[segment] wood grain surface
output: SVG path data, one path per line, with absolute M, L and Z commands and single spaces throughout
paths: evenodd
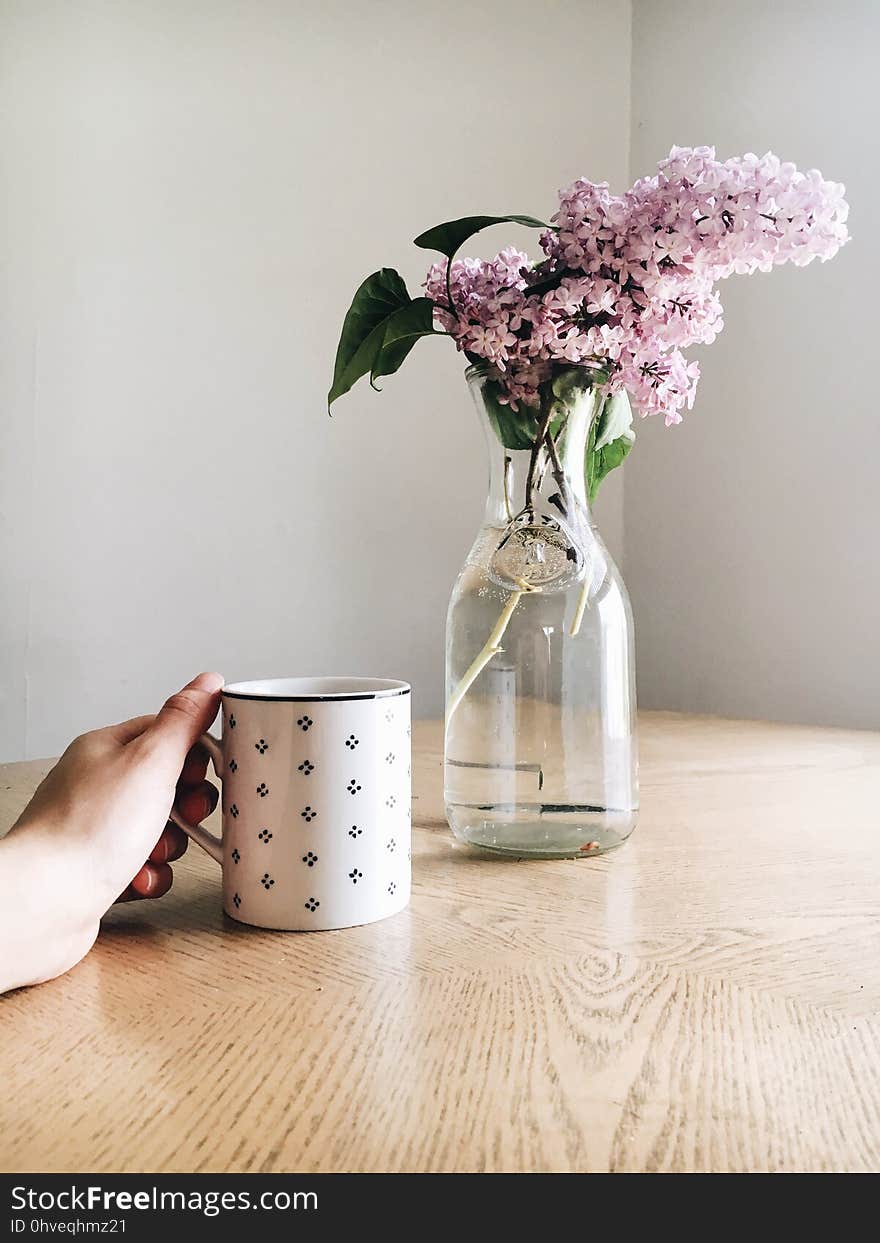
M 511 862 L 482 857 L 454 845 L 443 819 L 440 728 L 427 722 L 414 728 L 414 891 L 410 909 L 381 924 L 338 932 L 281 935 L 238 926 L 221 915 L 217 866 L 194 847 L 176 867 L 176 885 L 166 900 L 114 908 L 91 955 L 65 978 L 0 998 L 0 1171 L 724 1171 L 880 1169 L 880 735 L 647 713 L 641 717 L 642 811 L 640 827 L 623 849 L 601 858 L 559 862 Z M 11 824 L 49 763 L 0 767 L 0 832 Z

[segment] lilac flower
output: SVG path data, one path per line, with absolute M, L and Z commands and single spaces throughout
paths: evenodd
M 452 262 L 448 290 L 445 260 L 432 266 L 425 287 L 436 306 L 437 321 L 471 357 L 483 358 L 496 374 L 504 401 L 535 405 L 554 364 L 600 367 L 609 391 L 626 389 L 641 415 L 664 413 L 667 423 L 680 422 L 682 409 L 693 404 L 700 369 L 680 352 L 689 345 L 711 343 L 723 327 L 723 312 L 714 284 L 731 274 L 764 271 L 787 261 L 802 266 L 817 258 L 826 261 L 848 240 L 844 186 L 824 180 L 816 170 L 803 173 L 770 153 L 717 161 L 713 147 L 673 148 L 654 176 L 641 179 L 623 196 L 612 196 L 607 185 L 580 179 L 561 191 L 553 228 L 540 236 L 545 258 L 538 275 L 526 254 L 509 248 L 489 261 L 463 259 Z M 530 295 L 528 286 L 549 273 L 557 278 L 556 288 Z

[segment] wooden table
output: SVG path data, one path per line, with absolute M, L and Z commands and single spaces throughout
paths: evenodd
M 63 979 L 0 999 L 2 1073 L 0 1171 L 673 1170 L 877 1170 L 880 1166 L 880 735 L 648 713 L 642 719 L 643 813 L 636 835 L 621 850 L 598 860 L 506 863 L 477 857 L 454 845 L 442 817 L 440 729 L 430 722 L 415 729 L 414 897 L 409 911 L 376 926 L 315 935 L 263 933 L 223 920 L 216 867 L 196 848 L 178 865 L 176 885 L 168 899 L 114 909 L 90 956 Z M 48 763 L 0 768 L 0 825 L 11 824 Z

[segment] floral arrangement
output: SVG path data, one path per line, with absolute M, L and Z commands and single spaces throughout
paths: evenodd
M 428 270 L 424 297 L 411 298 L 398 272 L 385 268 L 366 279 L 358 290 L 344 322 L 328 401 L 330 405 L 365 374 L 372 380 L 396 372 L 420 336 L 448 335 L 471 363 L 484 368 L 491 388 L 495 429 L 506 448 L 551 446 L 551 429 L 573 387 L 589 387 L 605 397 L 587 451 L 586 470 L 591 497 L 602 478 L 625 458 L 634 440 L 630 403 L 641 416 L 664 414 L 667 425 L 681 422 L 682 410 L 693 406 L 700 366 L 683 352 L 689 345 L 711 343 L 724 326 L 716 282 L 733 274 L 767 270 L 786 261 L 802 266 L 817 258 L 827 261 L 848 239 L 844 187 L 768 154 L 717 161 L 713 147 L 675 148 L 653 176 L 640 179 L 622 196 L 582 177 L 559 193 L 559 208 L 548 224 L 529 216 L 474 216 L 441 225 L 415 238 L 415 244 L 445 256 Z M 540 230 L 541 261 L 510 247 L 489 260 L 455 257 L 464 242 L 486 226 L 509 221 Z

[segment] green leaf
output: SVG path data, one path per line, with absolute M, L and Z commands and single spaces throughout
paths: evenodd
M 411 304 L 412 300 L 400 275 L 393 269 L 384 268 L 364 280 L 353 299 L 344 321 L 337 350 L 332 385 L 328 394 L 328 408 L 339 397 L 348 391 L 361 376 L 371 372 L 381 350 L 386 322 L 394 313 Z
M 522 405 L 516 410 L 498 400 L 499 387 L 494 381 L 486 381 L 483 390 L 483 399 L 488 418 L 497 437 L 504 448 L 512 450 L 531 449 L 536 431 L 535 411 Z
M 564 406 L 571 406 L 577 401 L 597 383 L 596 377 L 598 372 L 580 367 L 564 367 L 553 375 L 550 385 L 553 397 Z
M 632 447 L 636 435 L 632 427 L 633 418 L 628 395 L 624 390 L 620 390 L 605 398 L 601 409 L 590 429 L 585 459 L 585 473 L 588 496 L 591 502 L 595 499 L 600 485 L 609 472 L 622 464 Z
M 602 449 L 630 431 L 633 421 L 633 417 L 628 395 L 624 389 L 616 391 L 606 398 L 597 424 L 596 435 L 596 449 Z
M 434 304 L 427 296 L 413 300 L 393 313 L 384 323 L 382 340 L 371 368 L 371 383 L 378 377 L 393 374 L 398 370 L 418 339 L 424 336 L 437 335 L 433 326 Z
M 586 480 L 590 502 L 594 501 L 601 483 L 612 470 L 621 465 L 631 450 L 636 435 L 630 430 L 603 447 L 597 448 L 595 442 L 595 426 L 591 430 L 586 457 Z
M 451 261 L 464 242 L 472 236 L 485 228 L 496 224 L 509 222 L 521 224 L 527 227 L 544 229 L 552 227 L 546 223 L 530 216 L 520 215 L 494 216 L 482 215 L 463 218 L 436 226 L 419 235 L 413 243 L 421 248 L 436 250 L 443 254 Z

